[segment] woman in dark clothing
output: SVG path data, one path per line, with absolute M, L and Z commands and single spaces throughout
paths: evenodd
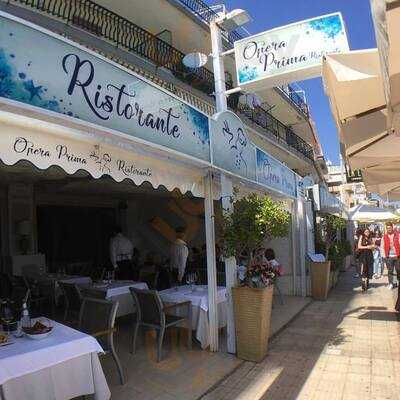
M 354 240 L 354 254 L 355 266 L 356 272 L 354 277 L 358 279 L 361 275 L 360 268 L 360 259 L 359 261 L 360 252 L 358 249 L 358 244 L 359 240 L 363 233 L 363 230 L 360 228 L 358 228 L 355 235 Z
M 360 266 L 361 266 L 362 288 L 363 292 L 367 290 L 369 285 L 369 279 L 371 279 L 373 274 L 373 265 L 374 261 L 373 254 L 373 250 L 375 249 L 375 245 L 373 243 L 372 237 L 371 233 L 369 229 L 365 229 L 362 235 L 359 239 L 358 245 Z
M 398 294 L 397 301 L 395 307 L 396 310 L 399 314 L 400 312 L 400 284 L 398 284 Z

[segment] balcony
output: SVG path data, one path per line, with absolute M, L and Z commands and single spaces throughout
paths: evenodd
M 182 5 L 199 19 L 208 25 L 211 21 L 215 19 L 218 15 L 215 11 L 202 0 L 173 0 Z M 290 84 L 285 86 L 280 86 L 276 88 L 281 93 L 303 114 L 307 118 L 309 118 L 309 110 L 307 105 L 304 100 L 296 91 Z M 234 43 L 234 42 L 244 38 L 236 31 L 232 31 L 227 34 L 227 39 L 232 48 Z
M 182 60 L 185 54 L 142 28 L 113 12 L 89 0 L 3 0 L 0 2 L 20 5 L 40 13 L 54 18 L 70 25 L 86 31 L 109 42 L 122 50 L 133 53 L 151 62 L 155 65 L 167 69 L 179 80 L 210 96 L 214 90 L 214 77 L 212 72 L 205 68 L 191 70 L 183 65 Z M 238 108 L 235 102 L 236 96 L 229 96 L 230 105 L 235 111 L 244 115 L 260 128 L 271 133 L 277 138 L 304 155 L 310 160 L 314 159 L 312 147 L 287 127 L 263 109 L 259 108 L 255 111 Z M 129 67 L 161 85 L 166 86 L 177 95 L 209 115 L 215 112 L 214 106 L 207 102 L 196 97 L 193 93 L 183 90 L 172 84 L 160 83 L 160 78 L 152 76 L 143 71 L 138 71 L 133 66 Z M 197 0 L 178 0 L 185 2 L 189 6 L 194 7 L 201 3 Z M 210 14 L 196 11 L 205 18 L 210 18 L 215 12 L 207 6 Z M 227 80 L 228 89 L 232 87 L 232 81 Z
M 304 100 L 291 85 L 286 85 L 284 86 L 280 86 L 276 88 L 286 97 L 286 98 L 292 102 L 303 115 L 307 118 L 309 118 L 309 110 L 308 106 Z
M 288 127 L 275 118 L 262 108 L 250 109 L 241 105 L 236 111 L 242 114 L 263 130 L 274 136 L 277 140 L 286 144 L 297 151 L 310 160 L 314 162 L 314 152 L 312 147 L 300 137 L 294 133 L 292 129 Z
M 208 25 L 212 21 L 218 17 L 218 14 L 207 4 L 201 0 L 173 0 L 183 6 L 192 13 L 199 19 Z M 232 47 L 233 47 L 234 42 L 239 40 L 243 38 L 237 31 L 230 31 L 225 36 Z

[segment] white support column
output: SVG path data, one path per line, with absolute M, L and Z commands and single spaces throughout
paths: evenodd
M 291 222 L 292 222 L 291 228 L 292 244 L 292 262 L 293 266 L 292 270 L 293 276 L 293 289 L 292 294 L 297 296 L 297 272 L 299 268 L 298 249 L 298 241 L 299 233 L 297 219 L 297 202 L 295 199 L 292 203 L 291 210 L 292 218 Z
M 299 254 L 300 264 L 301 286 L 301 295 L 305 298 L 307 294 L 306 279 L 306 264 L 305 266 L 306 261 L 305 257 L 306 257 L 306 241 L 305 218 L 305 209 L 303 201 L 300 197 L 296 200 L 297 206 L 297 214 L 298 228 L 299 236 L 298 234 Z
M 236 354 L 236 343 L 235 326 L 233 304 L 232 291 L 231 289 L 237 285 L 236 261 L 235 257 L 225 258 L 225 264 L 226 286 L 228 299 L 227 300 L 227 349 L 228 353 Z M 231 197 L 233 194 L 233 189 L 232 180 L 222 173 L 221 178 L 221 192 L 223 193 L 222 202 L 222 207 L 225 214 L 233 212 L 233 206 L 231 202 Z
M 210 351 L 218 351 L 218 318 L 217 295 L 217 283 L 216 264 L 215 241 L 214 211 L 213 186 L 213 178 L 210 170 L 204 178 L 205 194 L 205 221 L 206 241 L 207 263 L 208 292 L 209 304 L 209 318 L 210 340 Z

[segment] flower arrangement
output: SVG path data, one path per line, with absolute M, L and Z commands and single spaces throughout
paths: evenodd
M 280 275 L 280 269 L 273 267 L 271 263 L 266 260 L 261 260 L 255 257 L 249 264 L 246 271 L 245 278 L 243 285 L 250 287 L 260 288 L 267 287 L 273 284 Z

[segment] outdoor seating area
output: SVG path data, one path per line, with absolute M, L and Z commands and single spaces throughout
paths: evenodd
M 91 344 L 81 350 L 86 356 L 71 355 L 63 363 L 67 371 L 79 364 L 91 378 L 94 392 L 107 390 L 108 385 L 116 399 L 123 399 L 124 394 L 142 390 L 154 391 L 154 398 L 164 391 L 163 386 L 168 379 L 166 372 L 171 364 L 179 367 L 174 373 L 175 379 L 183 379 L 191 370 L 202 376 L 195 388 L 188 388 L 187 398 L 192 398 L 190 393 L 194 390 L 200 394 L 240 364 L 240 360 L 226 352 L 226 333 L 227 305 L 226 288 L 219 286 L 217 298 L 221 349 L 217 354 L 205 351 L 210 345 L 207 285 L 194 284 L 175 286 L 159 291 L 150 288 L 146 282 L 113 280 L 94 281 L 88 276 L 40 272 L 33 266 L 25 269 L 21 277 L 8 274 L 1 274 L 1 295 L 12 299 L 12 312 L 19 313 L 23 303 L 27 299 L 33 325 L 36 320 L 52 328 L 51 341 L 45 339 L 38 342 L 43 352 L 49 346 L 57 361 L 65 352 L 64 347 L 54 347 L 54 341 L 59 334 L 66 347 L 70 340 L 73 349 L 75 339 Z M 35 373 L 20 371 L 20 352 L 31 358 L 38 347 L 29 348 L 30 339 L 12 333 L 8 359 L 12 365 L 11 372 L 17 377 L 2 387 L 7 391 L 7 398 L 17 399 L 23 390 L 29 390 L 25 386 L 39 378 Z M 299 303 L 298 298 L 279 295 L 274 300 L 271 334 L 275 334 L 293 318 L 310 300 Z M 46 390 L 60 390 L 62 369 L 59 374 L 47 376 L 49 386 Z M 153 388 L 149 381 L 140 382 L 144 370 L 157 375 L 160 382 Z M 93 349 L 93 343 L 98 343 L 102 350 L 98 355 Z M 87 387 L 82 384 L 75 394 L 84 394 Z M 213 365 L 214 374 L 207 373 L 207 363 Z M 32 394 L 32 399 L 40 398 L 43 394 L 39 391 Z M 96 360 L 92 367 L 87 362 L 88 358 Z M 15 382 L 23 385 L 16 391 Z M 52 360 L 48 360 L 48 368 L 52 368 Z M 2 305 L 2 321 L 5 311 Z M 186 390 L 181 384 L 178 390 Z M 174 393 L 173 389 L 168 389 L 169 393 Z M 90 337 L 96 341 L 90 343 Z

